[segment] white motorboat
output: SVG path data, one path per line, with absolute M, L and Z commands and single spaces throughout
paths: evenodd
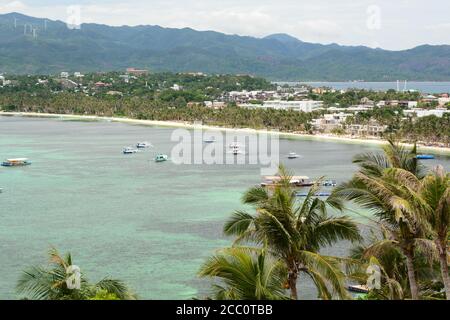
M 123 150 L 123 154 L 134 154 L 138 152 L 138 150 L 130 147 L 125 147 Z
M 26 158 L 19 158 L 15 159 L 8 159 L 4 161 L 1 165 L 5 167 L 11 167 L 24 166 L 31 165 L 31 162 Z
M 300 157 L 300 155 L 296 154 L 298 153 L 292 152 L 290 153 L 289 153 L 287 157 L 289 158 L 287 159 L 296 159 Z
M 138 143 L 137 143 L 136 147 L 139 149 L 150 148 L 154 146 L 151 143 L 147 142 L 140 142 Z

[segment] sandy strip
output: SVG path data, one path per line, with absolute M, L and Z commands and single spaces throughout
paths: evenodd
M 59 114 L 10 112 L 0 112 L 0 115 L 11 116 L 16 116 L 33 117 L 81 120 L 104 121 L 118 122 L 132 124 L 151 126 L 156 126 L 180 128 L 193 129 L 202 127 L 204 130 L 227 131 L 231 132 L 254 133 L 260 133 L 278 135 L 281 137 L 292 138 L 296 138 L 306 140 L 329 141 L 346 143 L 361 144 L 383 145 L 387 143 L 386 141 L 379 139 L 368 139 L 344 137 L 322 134 L 316 135 L 312 135 L 296 133 L 290 133 L 267 130 L 258 130 L 247 128 L 238 129 L 234 128 L 219 127 L 195 124 L 194 123 L 170 121 L 141 120 L 117 117 L 108 117 L 92 116 Z M 450 155 L 450 148 L 446 147 L 428 146 L 418 145 L 420 152 L 426 152 L 434 154 L 441 154 Z M 405 146 L 412 147 L 412 144 L 402 144 Z

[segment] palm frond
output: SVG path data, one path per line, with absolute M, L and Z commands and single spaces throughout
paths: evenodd
M 235 211 L 232 215 L 226 222 L 224 226 L 224 234 L 229 236 L 231 235 L 240 236 L 246 232 L 254 223 L 255 217 L 250 214 L 244 211 Z
M 134 300 L 135 298 L 130 292 L 129 288 L 127 287 L 123 281 L 114 279 L 106 278 L 105 278 L 94 284 L 97 289 L 105 290 L 109 293 L 116 295 L 119 299 L 124 300 Z

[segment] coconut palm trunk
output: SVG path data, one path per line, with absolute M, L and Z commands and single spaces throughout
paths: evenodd
M 447 258 L 447 250 L 446 245 L 441 243 L 437 241 L 437 244 L 439 252 L 439 256 L 441 272 L 446 294 L 446 299 L 450 301 L 450 282 L 448 265 Z
M 294 267 L 289 270 L 288 276 L 288 280 L 290 291 L 290 295 L 291 299 L 296 300 L 298 300 L 297 283 L 298 277 L 298 273 L 294 268 L 296 267 Z
M 406 259 L 406 263 L 409 282 L 410 286 L 411 296 L 412 300 L 419 300 L 418 288 L 413 261 L 413 250 L 409 249 L 404 252 Z

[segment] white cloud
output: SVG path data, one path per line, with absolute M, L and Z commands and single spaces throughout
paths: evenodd
M 160 25 L 166 27 L 189 27 L 199 30 L 213 30 L 226 33 L 261 37 L 274 33 L 288 33 L 304 41 L 326 43 L 336 42 L 347 45 L 358 45 L 379 46 L 390 49 L 403 49 L 426 43 L 434 44 L 441 43 L 450 43 L 448 16 L 448 0 L 404 0 L 400 1 L 380 0 L 301 0 L 226 0 L 57 0 L 32 0 L 10 1 L 0 0 L 0 12 L 18 11 L 35 16 L 67 21 L 67 6 L 75 4 L 81 6 L 81 21 L 101 23 L 112 25 L 138 25 L 143 24 Z M 368 16 L 367 9 L 374 4 L 380 8 L 381 20 L 379 29 L 369 30 L 367 26 Z
M 11 12 L 23 10 L 25 10 L 27 6 L 22 2 L 20 1 L 0 1 L 0 12 L 6 13 Z
M 297 26 L 299 30 L 297 35 L 303 36 L 305 40 L 309 39 L 311 40 L 316 39 L 317 41 L 326 40 L 331 38 L 335 38 L 340 37 L 343 30 L 341 26 L 336 22 L 328 20 L 322 19 L 317 19 L 315 20 L 307 20 L 299 22 Z
M 450 31 L 450 23 L 440 23 L 442 24 L 429 25 L 425 27 L 427 30 L 434 31 Z

